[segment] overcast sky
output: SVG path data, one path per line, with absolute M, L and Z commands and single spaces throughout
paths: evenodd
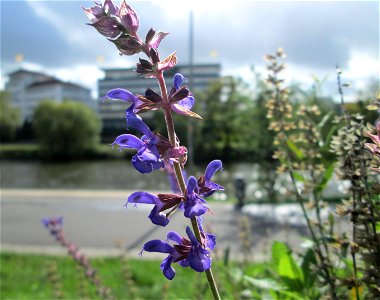
M 263 58 L 265 54 L 274 52 L 281 45 L 287 54 L 288 77 L 306 83 L 311 82 L 311 75 L 315 74 L 321 78 L 327 76 L 331 82 L 335 82 L 335 65 L 339 64 L 343 70 L 345 79 L 352 82 L 355 89 L 363 89 L 370 80 L 378 80 L 380 67 L 379 58 L 379 1 L 282 1 L 278 2 L 258 1 L 168 1 L 158 0 L 156 1 L 127 1 L 140 15 L 140 36 L 144 37 L 150 27 L 171 33 L 163 41 L 160 48 L 161 58 L 175 50 L 180 63 L 188 64 L 189 58 L 188 44 L 189 38 L 189 10 L 193 8 L 194 22 L 194 63 L 222 63 L 222 74 L 241 76 L 251 81 L 250 65 L 254 65 L 258 70 L 262 70 L 265 65 Z M 82 1 L 1 1 L 1 73 L 3 85 L 6 74 L 21 67 L 46 72 L 59 78 L 81 84 L 95 91 L 97 79 L 102 77 L 101 68 L 132 67 L 139 57 L 119 56 L 115 46 L 86 24 L 88 20 L 81 7 L 91 7 L 94 2 Z M 22 54 L 23 60 L 16 63 L 15 56 Z

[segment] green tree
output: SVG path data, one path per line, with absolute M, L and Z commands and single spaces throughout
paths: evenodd
M 84 104 L 72 101 L 66 101 L 62 103 L 56 103 L 52 101 L 43 101 L 36 109 L 34 113 L 34 128 L 36 137 L 40 145 L 42 152 L 46 158 L 62 159 L 62 160 L 82 157 L 89 153 L 94 152 L 99 142 L 99 138 L 101 127 L 101 123 L 95 112 Z
M 195 140 L 195 152 L 197 156 L 202 155 L 202 160 L 209 160 L 213 158 L 218 158 L 224 161 L 233 160 L 247 161 L 253 154 L 253 148 L 252 133 L 254 130 L 254 120 L 252 116 L 252 102 L 250 97 L 241 92 L 245 89 L 242 83 L 231 77 L 226 77 L 212 85 L 206 93 L 197 95 L 197 99 L 195 111 L 205 118 L 200 122 L 194 122 L 196 126 L 194 130 Z M 207 141 L 214 141 L 212 144 Z
M 10 94 L 5 91 L 0 91 L 0 140 L 1 142 L 13 140 L 16 134 L 16 130 L 22 125 L 22 122 L 20 112 L 18 109 L 11 106 L 11 101 Z

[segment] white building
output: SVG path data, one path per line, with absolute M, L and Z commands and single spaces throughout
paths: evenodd
M 125 109 L 130 105 L 122 101 L 102 101 L 102 99 L 111 89 L 123 88 L 135 94 L 139 94 L 144 95 L 147 88 L 151 88 L 159 94 L 159 88 L 156 79 L 147 79 L 136 73 L 133 68 L 127 68 L 125 69 L 104 69 L 105 75 L 103 79 L 98 80 L 98 93 L 100 98 L 99 105 L 99 113 L 102 120 L 104 128 L 113 128 L 117 127 L 121 128 L 125 128 L 125 117 L 124 119 Z M 173 77 L 176 73 L 180 73 L 189 80 L 183 84 L 189 86 L 191 91 L 206 91 L 209 85 L 220 78 L 221 68 L 221 64 L 196 64 L 191 67 L 188 65 L 177 65 L 172 69 L 165 71 L 165 79 L 168 90 L 170 90 L 173 84 Z
M 76 84 L 65 82 L 44 74 L 21 69 L 12 73 L 8 74 L 8 81 L 5 86 L 6 91 L 10 92 L 12 99 L 12 105 L 20 109 L 23 121 L 31 121 L 32 119 L 34 110 L 42 100 L 51 100 L 57 102 L 62 102 L 67 99 L 73 100 L 83 103 L 96 110 L 96 102 L 92 99 L 90 90 Z

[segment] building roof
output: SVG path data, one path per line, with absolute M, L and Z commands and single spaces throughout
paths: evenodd
M 51 77 L 51 76 L 40 72 L 32 71 L 24 69 L 22 69 L 22 68 L 7 74 L 7 76 L 12 76 L 20 74 L 26 74 L 37 75 L 41 75 L 47 77 Z
M 47 79 L 40 80 L 33 83 L 26 87 L 27 88 L 33 88 L 39 86 L 56 84 L 60 84 L 73 87 L 84 89 L 88 91 L 90 91 L 90 89 L 74 83 L 68 82 L 63 81 L 49 75 L 39 72 L 29 70 L 21 68 L 13 72 L 7 74 L 8 77 L 14 76 L 20 74 L 26 74 L 43 76 Z
M 90 91 L 89 89 L 74 83 L 66 82 L 60 80 L 56 78 L 50 78 L 52 79 L 41 81 L 35 82 L 31 84 L 26 88 L 28 89 L 43 86 L 58 84 L 83 89 L 89 91 Z

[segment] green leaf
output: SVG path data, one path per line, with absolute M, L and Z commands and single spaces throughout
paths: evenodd
M 291 151 L 295 154 L 298 159 L 302 159 L 304 156 L 302 152 L 296 145 L 294 142 L 288 139 L 286 142 L 287 142 L 287 145 Z
M 303 281 L 303 275 L 300 269 L 296 264 L 291 255 L 287 255 L 280 258 L 278 269 L 279 267 L 279 274 L 284 283 L 288 286 L 289 289 L 293 291 L 297 291 L 301 292 L 302 291 L 304 286 Z
M 284 256 L 289 255 L 289 249 L 285 243 L 277 241 L 274 241 L 272 245 L 272 263 L 274 268 L 277 273 L 279 272 L 279 267 L 278 269 L 280 259 Z
M 295 300 L 303 300 L 310 299 L 305 295 L 292 291 L 284 291 L 280 293 L 285 296 L 286 296 L 286 298 L 282 298 L 280 299 Z
M 333 125 L 330 129 L 326 136 L 326 137 L 325 141 L 323 145 L 322 151 L 326 151 L 330 145 L 331 140 L 334 134 L 337 129 L 337 126 L 335 125 Z
M 309 288 L 313 286 L 314 283 L 316 283 L 316 277 L 311 268 L 312 266 L 317 264 L 317 262 L 313 249 L 310 248 L 304 255 L 303 257 L 303 261 L 301 267 L 303 274 L 305 288 Z
M 324 116 L 321 121 L 317 124 L 317 128 L 322 129 L 330 118 L 332 116 L 333 112 L 331 111 L 329 112 L 325 115 Z
M 253 278 L 249 276 L 244 276 L 244 280 L 245 280 L 256 287 L 260 288 L 261 289 L 279 291 L 286 289 L 276 281 L 270 278 L 262 279 Z
M 296 264 L 291 255 L 291 251 L 286 244 L 281 242 L 275 241 L 272 245 L 272 263 L 275 269 L 282 280 L 287 287 L 291 290 L 298 291 L 302 291 L 303 287 L 303 275 L 300 268 Z
M 303 175 L 297 172 L 293 172 L 293 175 L 296 180 L 300 182 L 304 182 L 303 183 L 305 182 L 305 177 L 304 179 Z
M 325 189 L 327 184 L 332 177 L 332 176 L 334 172 L 334 163 L 330 163 L 332 164 L 329 164 L 324 173 L 322 177 L 321 181 L 315 189 L 316 192 L 320 192 L 324 190 Z

